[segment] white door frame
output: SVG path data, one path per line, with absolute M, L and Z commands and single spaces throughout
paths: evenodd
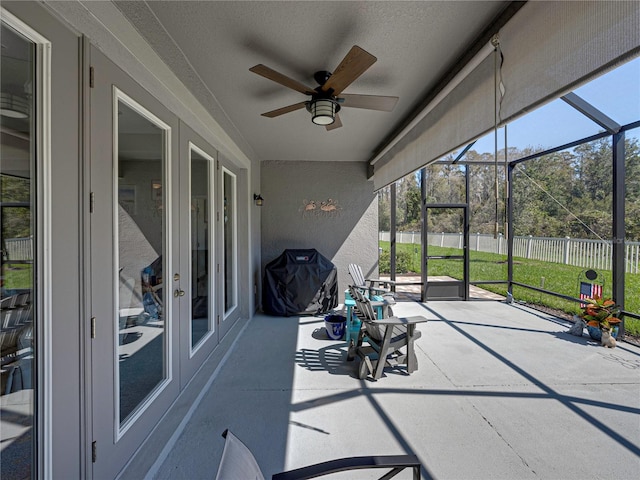
M 35 45 L 36 54 L 34 59 L 36 70 L 34 90 L 35 103 L 33 111 L 39 112 L 34 122 L 35 137 L 36 179 L 36 188 L 39 193 L 36 200 L 36 232 L 34 249 L 37 259 L 35 273 L 38 283 L 34 285 L 35 312 L 34 327 L 38 340 L 35 345 L 36 371 L 37 402 L 34 406 L 36 413 L 33 428 L 38 440 L 34 443 L 37 473 L 46 478 L 51 477 L 52 467 L 52 328 L 51 314 L 52 310 L 51 254 L 52 250 L 51 161 L 51 41 L 4 8 L 0 7 L 0 15 L 3 22 L 17 31 Z

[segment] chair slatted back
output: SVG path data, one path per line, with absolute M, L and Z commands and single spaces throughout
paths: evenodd
M 366 287 L 366 282 L 362 270 L 360 266 L 356 264 L 349 264 L 348 269 L 349 273 L 351 276 L 355 286 L 362 287 Z
M 349 286 L 350 293 L 356 304 L 356 315 L 364 322 L 364 328 L 369 336 L 377 341 L 381 340 L 384 333 L 381 328 L 373 323 L 377 318 L 377 314 L 369 298 L 365 296 L 361 289 L 355 286 Z
M 376 312 L 371 304 L 370 300 L 365 297 L 365 298 L 357 300 L 356 304 L 358 308 L 366 319 L 369 322 L 377 320 Z
M 361 287 L 354 285 L 349 285 L 349 292 L 352 298 L 356 301 L 365 297 L 365 295 Z
M 244 479 L 249 480 L 266 480 L 254 456 L 247 446 L 230 432 L 226 429 L 223 435 L 226 440 L 216 477 L 216 480 Z

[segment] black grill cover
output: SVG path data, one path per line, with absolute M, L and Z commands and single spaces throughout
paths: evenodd
M 314 249 L 287 249 L 278 257 L 266 265 L 263 289 L 263 310 L 268 314 L 282 316 L 325 313 L 336 307 L 338 303 L 337 269 L 333 263 Z

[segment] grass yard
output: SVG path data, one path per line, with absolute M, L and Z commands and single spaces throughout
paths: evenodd
M 29 289 L 33 287 L 32 272 L 32 265 L 28 264 L 17 264 L 10 266 L 4 265 L 2 274 L 3 278 L 3 287 L 8 290 L 19 289 Z
M 579 296 L 579 278 L 585 268 L 514 257 L 514 281 L 576 298 Z M 507 281 L 507 256 L 484 252 L 470 251 L 470 282 L 495 281 Z M 572 314 L 580 312 L 579 304 L 550 295 L 537 292 L 524 287 L 514 286 L 513 293 L 516 300 L 560 310 Z M 397 244 L 396 264 L 398 273 L 406 273 L 410 272 L 421 273 L 419 246 L 412 244 Z M 640 314 L 640 274 L 625 274 L 625 310 Z M 462 260 L 431 260 L 429 266 L 428 274 L 434 276 L 445 275 L 462 279 Z M 389 242 L 380 241 L 379 245 L 382 249 L 380 261 L 380 273 L 389 273 Z M 428 251 L 429 255 L 461 255 L 461 249 L 430 246 Z M 626 318 L 625 327 L 629 335 L 640 336 L 640 320 Z M 611 270 L 598 271 L 604 278 L 604 297 L 611 296 Z M 506 284 L 481 284 L 482 288 L 506 296 Z

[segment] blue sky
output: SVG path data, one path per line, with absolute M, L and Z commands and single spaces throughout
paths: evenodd
M 578 112 L 561 99 L 557 99 L 514 121 L 507 128 L 507 142 L 510 147 L 524 148 L 528 146 L 549 148 L 571 142 L 599 132 L 602 128 Z M 640 58 L 637 58 L 601 76 L 573 91 L 621 125 L 640 120 Z M 494 152 L 494 133 L 492 132 L 486 136 L 479 139 L 472 148 L 478 152 Z M 500 129 L 498 134 L 499 148 L 504 147 L 504 129 Z M 640 140 L 640 129 L 635 129 L 626 135 Z

